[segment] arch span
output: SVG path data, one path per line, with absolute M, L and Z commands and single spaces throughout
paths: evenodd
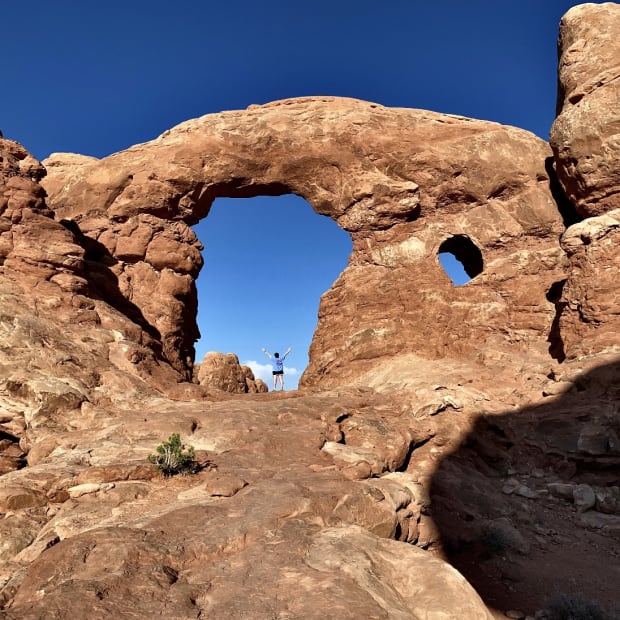
M 310 364 L 300 384 L 330 386 L 357 381 L 370 384 L 379 376 L 376 370 L 397 357 L 412 354 L 425 358 L 463 357 L 479 349 L 479 315 L 485 315 L 485 334 L 496 348 L 514 351 L 515 341 L 506 328 L 507 319 L 531 334 L 518 340 L 531 355 L 533 349 L 548 360 L 547 343 L 537 341 L 553 318 L 545 294 L 551 284 L 565 277 L 557 239 L 564 225 L 545 179 L 548 144 L 527 132 L 498 124 L 412 109 L 392 109 L 359 100 L 326 97 L 294 99 L 206 116 L 183 123 L 153 140 L 100 160 L 72 155 L 54 155 L 44 162 L 49 172 L 44 184 L 58 217 L 75 220 L 84 234 L 97 240 L 111 256 L 110 273 L 118 280 L 117 287 L 161 335 L 162 357 L 189 379 L 197 336 L 195 279 L 202 263 L 201 245 L 190 228 L 207 215 L 215 198 L 294 194 L 305 199 L 317 213 L 328 216 L 352 235 L 353 249 L 349 265 L 320 301 L 317 329 L 310 348 Z M 514 256 L 531 243 L 530 256 L 544 255 L 545 273 L 535 269 L 535 258 L 520 272 L 518 285 L 508 277 L 489 280 L 482 273 L 474 286 L 456 290 L 441 276 L 436 239 L 450 229 L 478 239 L 487 264 L 511 266 Z M 524 300 L 517 289 L 527 285 L 530 295 Z M 449 335 L 459 332 L 458 343 Z

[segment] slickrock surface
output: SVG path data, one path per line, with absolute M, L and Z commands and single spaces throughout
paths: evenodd
M 487 122 L 334 97 L 290 100 L 189 120 L 150 142 L 100 160 L 60 153 L 39 164 L 20 144 L 0 138 L 0 618 L 8 620 L 63 618 L 312 618 L 485 619 L 539 613 L 554 594 L 579 594 L 607 609 L 619 608 L 620 552 L 620 315 L 617 290 L 620 207 L 615 201 L 619 148 L 614 106 L 620 22 L 616 4 L 574 7 L 561 22 L 560 111 L 549 145 L 526 131 Z M 347 268 L 321 301 L 318 324 L 300 391 L 264 393 L 232 354 L 213 353 L 194 368 L 193 344 L 197 336 L 195 279 L 202 264 L 201 245 L 189 227 L 207 214 L 215 197 L 297 193 L 352 234 L 353 251 Z M 146 460 L 173 432 L 195 448 L 198 472 L 165 479 Z M 453 251 L 474 278 L 465 286 L 453 287 L 437 260 L 439 250 Z

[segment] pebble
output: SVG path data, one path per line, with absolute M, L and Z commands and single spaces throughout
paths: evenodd
M 530 499 L 534 499 L 538 498 L 537 492 L 531 489 L 526 485 L 520 485 L 515 491 L 516 494 L 522 497 Z
M 513 478 L 509 478 L 504 484 L 502 488 L 502 492 L 509 495 L 515 492 L 521 485 L 519 481 Z

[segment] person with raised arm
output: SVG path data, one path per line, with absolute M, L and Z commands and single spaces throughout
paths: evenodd
M 272 360 L 273 372 L 273 390 L 276 392 L 278 381 L 280 384 L 282 392 L 284 389 L 284 367 L 283 362 L 292 349 L 290 346 L 281 358 L 278 352 L 276 352 L 272 355 L 264 348 L 262 348 L 263 353 Z

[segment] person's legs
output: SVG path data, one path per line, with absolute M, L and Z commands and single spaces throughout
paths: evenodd
M 275 392 L 277 384 L 277 380 L 278 374 L 277 376 L 274 372 L 273 375 L 273 389 Z
M 280 383 L 281 389 L 283 392 L 284 388 L 284 376 L 282 373 L 280 376 Z

